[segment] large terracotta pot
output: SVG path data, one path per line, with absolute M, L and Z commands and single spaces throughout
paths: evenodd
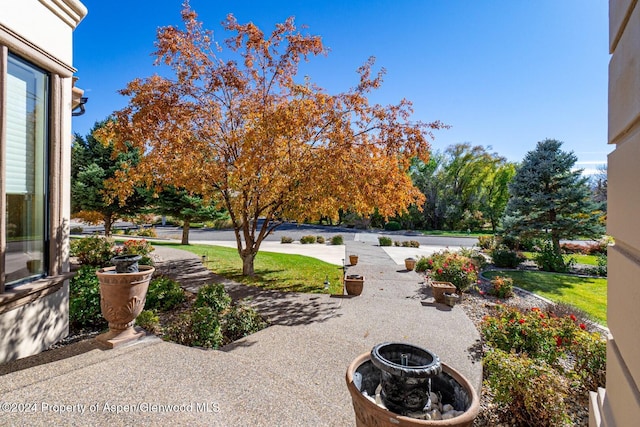
M 350 265 L 353 266 L 357 265 L 359 257 L 357 256 L 359 255 L 349 255 L 349 257 Z
M 413 258 L 407 258 L 404 260 L 405 264 L 406 270 L 410 271 L 414 270 L 417 262 L 417 260 Z
M 480 409 L 480 404 L 478 395 L 471 383 L 457 371 L 444 363 L 441 363 L 442 371 L 438 376 L 433 378 L 433 392 L 442 391 L 442 395 L 447 394 L 459 401 L 453 404 L 458 410 L 465 411 L 461 415 L 445 420 L 422 420 L 397 414 L 381 407 L 367 398 L 362 392 L 366 390 L 371 396 L 380 382 L 379 372 L 370 359 L 370 353 L 364 353 L 355 359 L 348 368 L 346 374 L 347 386 L 351 396 L 354 409 L 357 427 L 391 427 L 438 426 L 448 426 L 471 427 Z M 452 385 L 454 390 L 448 390 Z
M 364 276 L 356 275 L 346 275 L 344 282 L 346 291 L 348 295 L 352 295 L 357 296 L 361 294 L 363 290 Z
M 148 286 L 155 269 L 154 267 L 141 265 L 138 272 L 130 273 L 115 273 L 115 267 L 102 268 L 96 272 L 100 285 L 100 299 L 102 315 L 109 323 L 109 331 L 96 337 L 97 341 L 111 348 L 139 338 L 145 335 L 144 331 L 134 329 L 135 320 L 144 308 Z

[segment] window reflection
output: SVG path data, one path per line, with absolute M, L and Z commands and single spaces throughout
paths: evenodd
M 48 77 L 46 73 L 16 57 L 8 56 L 6 99 L 6 124 L 5 167 L 6 219 L 7 247 L 5 261 L 7 285 L 24 279 L 45 274 L 45 250 L 46 214 L 45 210 L 47 165 L 46 166 L 47 129 Z

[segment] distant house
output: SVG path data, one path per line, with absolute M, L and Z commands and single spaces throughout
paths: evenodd
M 38 353 L 68 334 L 69 223 L 70 211 L 70 159 L 72 110 L 81 104 L 82 91 L 74 87 L 72 60 L 72 32 L 87 13 L 86 7 L 78 0 L 0 0 L 0 363 Z

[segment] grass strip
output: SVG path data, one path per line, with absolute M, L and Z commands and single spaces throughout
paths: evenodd
M 595 322 L 606 326 L 607 290 L 607 278 L 600 278 L 582 277 L 574 275 L 554 273 L 527 271 L 493 270 L 482 273 L 484 277 L 490 279 L 496 276 L 511 277 L 515 286 L 529 291 L 553 301 L 568 304 L 581 310 L 590 316 Z

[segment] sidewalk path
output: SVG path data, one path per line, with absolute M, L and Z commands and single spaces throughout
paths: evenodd
M 446 363 L 458 370 L 480 390 L 482 371 L 481 363 L 473 358 L 479 339 L 477 331 L 461 309 L 432 303 L 429 295 L 422 292 L 420 276 L 397 265 L 383 249 L 369 242 L 348 241 L 346 253 L 358 253 L 359 264 L 348 268 L 349 273 L 362 274 L 366 277 L 363 295 L 353 298 L 265 291 L 228 282 L 203 268 L 197 255 L 160 247 L 157 252 L 165 261 L 157 267 L 178 279 L 190 290 L 210 281 L 222 281 L 234 297 L 250 296 L 252 304 L 272 322 L 272 326 L 217 351 L 185 347 L 150 337 L 135 345 L 104 351 L 89 340 L 7 365 L 13 371 L 0 378 L 0 402 L 31 403 L 32 413 L 3 413 L 0 424 L 17 425 L 175 425 L 336 426 L 354 425 L 354 414 L 344 377 L 348 365 L 357 356 L 383 341 L 403 341 L 430 348 Z

